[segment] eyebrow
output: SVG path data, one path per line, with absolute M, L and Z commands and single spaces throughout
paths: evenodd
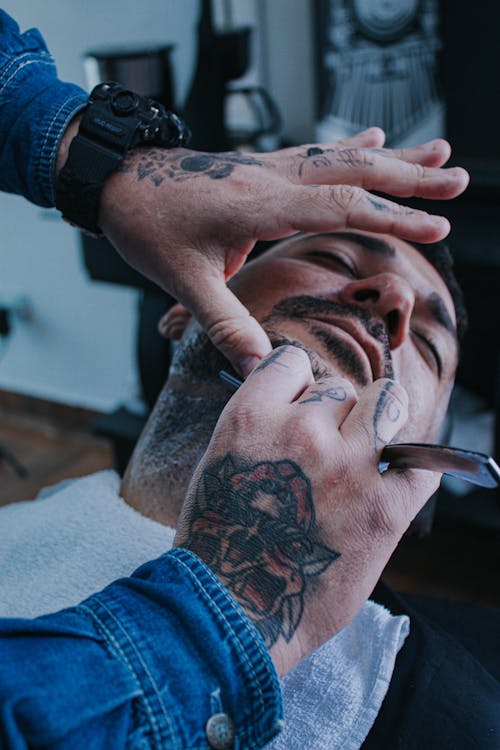
M 426 300 L 427 309 L 437 323 L 453 336 L 458 348 L 458 337 L 456 328 L 448 311 L 443 300 L 437 292 L 431 292 Z

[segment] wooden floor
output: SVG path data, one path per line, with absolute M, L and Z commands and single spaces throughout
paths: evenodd
M 113 456 L 111 446 L 103 439 L 99 439 L 80 429 L 76 430 L 66 426 L 56 426 L 53 422 L 33 417 L 16 416 L 2 413 L 0 424 L 0 456 L 2 449 L 12 455 L 27 472 L 26 478 L 19 477 L 7 460 L 0 460 L 0 505 L 33 498 L 42 487 L 52 485 L 65 479 L 81 476 L 113 466 Z
M 455 523 L 434 522 L 431 536 L 425 539 L 407 538 L 402 541 L 386 568 L 384 579 L 397 590 L 500 606 L 500 587 L 497 580 L 500 567 L 500 548 L 498 531 L 477 528 Z M 88 428 L 81 425 L 77 429 L 69 423 L 33 415 L 25 416 L 4 411 L 0 412 L 0 444 L 16 457 L 29 473 L 26 478 L 20 478 L 4 461 L 0 461 L 0 505 L 33 498 L 41 488 L 71 477 L 76 477 L 113 466 L 113 455 L 111 447 L 105 440 L 92 436 Z

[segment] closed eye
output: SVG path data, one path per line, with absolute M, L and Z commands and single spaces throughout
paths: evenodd
M 442 374 L 443 368 L 443 364 L 441 358 L 437 348 L 430 338 L 420 332 L 413 329 L 412 331 L 414 335 L 421 341 L 422 341 L 427 349 L 431 354 L 435 362 L 437 369 L 439 377 L 440 379 Z
M 330 268 L 332 265 L 348 273 L 352 277 L 357 277 L 357 270 L 351 262 L 339 254 L 317 249 L 309 250 L 305 253 L 306 257 L 310 257 L 318 261 L 320 265 Z

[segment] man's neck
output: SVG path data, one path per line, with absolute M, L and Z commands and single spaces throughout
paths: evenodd
M 220 414 L 230 394 L 222 383 L 187 383 L 173 374 L 160 395 L 127 469 L 121 488 L 121 493 L 126 502 L 142 514 L 160 523 L 175 527 L 192 474 L 207 447 Z

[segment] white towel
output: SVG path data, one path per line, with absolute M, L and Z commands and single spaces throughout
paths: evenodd
M 120 479 L 114 471 L 104 471 L 84 478 L 63 483 L 41 493 L 37 500 L 19 503 L 0 509 L 0 616 L 33 617 L 75 604 L 117 578 L 129 575 L 141 564 L 162 554 L 172 546 L 175 531 L 145 518 L 125 503 L 119 495 Z M 367 602 L 354 620 L 337 635 L 307 658 L 282 680 L 285 714 L 285 730 L 269 746 L 274 750 L 354 750 L 360 747 L 375 719 L 389 685 L 396 656 L 410 630 L 407 616 L 394 616 L 378 604 Z
M 118 578 L 130 575 L 140 565 L 163 554 L 172 546 L 175 531 L 144 517 L 123 501 L 119 495 L 120 479 L 115 471 L 103 471 L 80 479 L 63 483 L 41 493 L 36 500 L 12 504 L 0 509 L 0 617 L 34 617 L 76 604 Z
M 395 659 L 409 632 L 409 618 L 405 616 L 394 616 L 381 605 L 368 601 L 351 623 L 302 662 L 282 680 L 285 720 L 284 731 L 268 746 L 274 750 L 357 750 L 362 744 L 375 720 L 388 688 L 394 667 Z

